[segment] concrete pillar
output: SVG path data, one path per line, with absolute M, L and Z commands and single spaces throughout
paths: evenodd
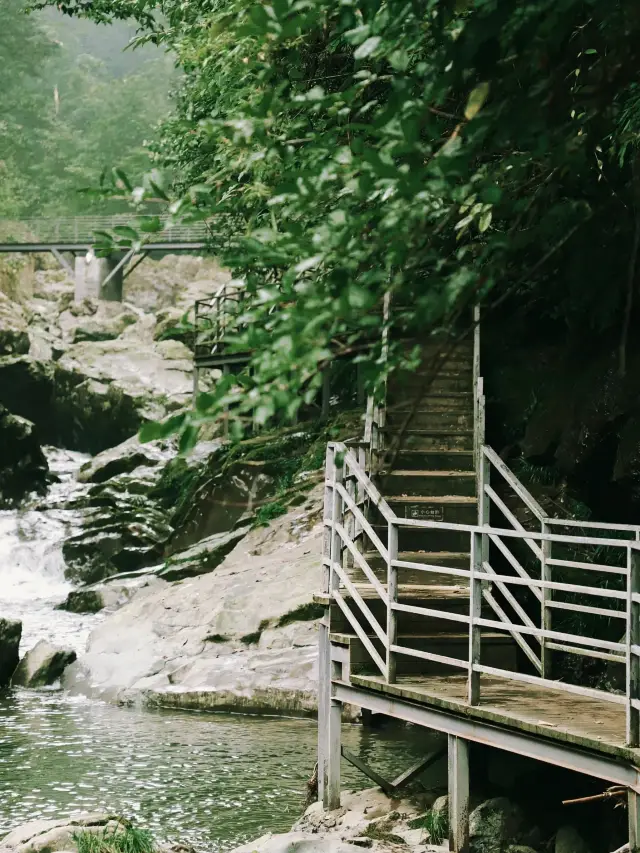
M 120 253 L 115 253 L 105 258 L 98 258 L 90 251 L 85 255 L 75 256 L 75 301 L 80 302 L 87 298 L 122 302 L 123 284 L 123 266 L 105 282 L 110 275 L 121 261 L 122 257 Z

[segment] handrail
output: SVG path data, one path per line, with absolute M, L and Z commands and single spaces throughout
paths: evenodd
M 640 742 L 640 679 L 629 676 L 625 695 L 552 679 L 542 663 L 549 651 L 586 656 L 624 666 L 628 672 L 640 671 L 640 542 L 634 539 L 619 539 L 551 532 L 544 523 L 539 530 L 495 527 L 488 523 L 469 524 L 401 518 L 390 508 L 363 467 L 363 462 L 342 441 L 328 444 L 328 462 L 325 483 L 325 592 L 334 600 L 386 681 L 395 681 L 396 656 L 405 655 L 466 670 L 469 683 L 468 703 L 479 702 L 482 674 L 568 691 L 625 705 L 627 715 L 628 745 L 635 746 Z M 613 572 L 620 576 L 619 587 L 601 587 L 595 577 L 592 582 L 552 579 L 548 571 L 535 578 L 525 572 L 512 575 L 494 568 L 483 553 L 482 539 L 517 541 L 534 542 L 544 561 L 548 556 L 550 565 L 560 562 L 550 558 L 550 545 L 560 543 L 611 548 L 625 557 L 624 564 L 614 567 L 568 559 L 561 564 L 578 571 Z M 403 528 L 455 531 L 470 536 L 470 569 L 413 563 L 398 558 L 398 532 Z M 415 569 L 425 573 L 448 575 L 470 583 L 469 614 L 441 610 L 398 600 L 398 570 Z M 416 648 L 398 640 L 397 615 L 403 613 L 465 625 L 469 633 L 470 659 L 464 660 Z M 512 635 L 535 669 L 535 676 L 480 664 L 481 629 L 504 631 Z M 552 628 L 548 616 L 551 610 L 584 613 L 593 617 L 624 619 L 628 630 L 624 639 L 615 641 L 598 635 L 599 631 Z M 387 611 L 386 627 L 381 625 L 361 590 L 347 575 L 343 558 L 353 560 L 369 582 L 369 589 Z M 388 527 L 388 538 L 385 546 L 359 509 L 365 499 L 378 506 Z M 378 580 L 369 564 L 361 541 L 354 538 L 356 530 L 362 530 L 387 569 L 386 584 Z M 511 592 L 513 586 L 543 594 L 538 623 Z M 600 606 L 551 599 L 551 593 L 586 596 Z M 497 618 L 486 618 L 478 604 L 484 596 Z M 504 466 L 521 493 L 529 494 L 510 471 Z M 509 617 L 502 602 L 511 607 L 521 622 Z M 483 448 L 483 456 L 493 464 L 492 453 Z M 540 643 L 541 656 L 537 655 L 530 642 Z M 366 633 L 367 624 L 374 629 L 373 638 Z M 498 589 L 502 598 L 493 597 L 492 588 Z M 359 499 L 345 486 L 358 489 Z M 341 587 L 350 595 L 342 596 Z
M 543 521 L 547 520 L 547 515 L 540 505 L 494 450 L 489 445 L 483 445 L 482 450 L 484 455 L 501 475 L 518 496 L 534 514 L 538 520 Z

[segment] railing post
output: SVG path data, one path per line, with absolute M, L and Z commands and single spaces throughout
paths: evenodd
M 329 594 L 331 589 L 330 583 L 331 569 L 331 552 L 333 533 L 333 518 L 332 514 L 333 510 L 333 446 L 329 443 L 326 450 L 325 462 L 324 501 L 324 511 L 323 515 L 324 525 L 323 548 L 323 585 L 322 590 L 324 594 Z
M 546 631 L 552 630 L 552 609 L 550 605 L 554 591 L 544 587 L 541 590 L 541 628 Z M 552 553 L 552 541 L 543 539 L 541 543 L 541 581 L 552 581 L 552 567 L 549 563 Z M 547 646 L 547 637 L 541 636 L 540 643 L 541 678 L 552 678 L 552 652 Z M 541 523 L 541 532 L 544 536 L 550 532 L 549 526 L 544 519 Z
M 478 531 L 473 531 L 471 535 L 471 546 L 470 565 L 471 571 L 470 584 L 469 635 L 468 704 L 477 705 L 480 699 L 480 673 L 475 670 L 475 666 L 480 663 L 481 649 L 481 628 L 476 622 L 481 618 L 482 604 L 482 579 L 483 567 L 482 562 L 483 534 Z
M 343 545 L 340 535 L 336 529 L 336 524 L 343 524 L 344 507 L 343 500 L 336 487 L 344 483 L 344 453 L 332 444 L 332 507 L 331 516 L 332 522 L 330 580 L 329 591 L 331 592 L 339 587 L 339 577 L 333 568 L 336 564 L 342 567 L 342 559 Z
M 388 538 L 387 549 L 388 553 L 387 574 L 387 595 L 388 599 L 387 612 L 387 647 L 386 652 L 387 680 L 390 684 L 396 682 L 396 654 L 390 647 L 397 644 L 397 611 L 393 608 L 398 599 L 398 568 L 392 564 L 398 557 L 398 528 L 391 520 L 388 524 Z
M 627 720 L 626 731 L 627 747 L 640 747 L 640 711 L 636 705 L 640 698 L 640 658 L 638 654 L 638 647 L 640 643 L 640 605 L 636 599 L 640 592 L 640 552 L 638 544 L 634 542 L 627 547 L 628 560 L 627 615 L 626 638 L 627 653 L 626 657 L 627 679 Z
M 350 541 L 355 544 L 356 534 L 356 514 L 350 509 L 345 509 L 345 527 L 347 535 Z M 349 496 L 353 502 L 357 505 L 357 481 L 351 472 L 351 476 L 347 476 L 345 487 Z M 354 560 L 353 555 L 349 549 L 345 549 L 345 568 L 349 569 L 354 567 Z

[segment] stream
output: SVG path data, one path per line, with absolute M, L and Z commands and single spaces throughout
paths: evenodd
M 152 830 L 156 839 L 187 842 L 204 851 L 222 851 L 267 832 L 287 831 L 303 810 L 306 784 L 316 761 L 316 722 L 277 717 L 157 711 L 118 707 L 52 689 L 40 691 L 16 690 L 0 695 L 0 837 L 12 828 L 34 818 L 58 818 L 89 809 L 115 811 Z M 86 487 L 76 482 L 76 472 L 89 457 L 78 453 L 48 449 L 51 470 L 59 478 L 46 497 L 18 511 L 0 511 L 0 615 L 23 620 L 22 653 L 43 639 L 84 652 L 88 635 L 101 616 L 71 614 L 54 609 L 73 587 L 65 580 L 61 544 L 78 523 L 78 512 L 65 506 Z M 430 737 L 418 729 L 370 729 L 348 724 L 343 732 L 343 744 L 382 772 L 394 777 L 430 749 Z M 372 785 L 358 771 L 343 762 L 343 789 L 368 787 Z

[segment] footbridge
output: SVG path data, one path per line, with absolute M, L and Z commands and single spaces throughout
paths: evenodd
M 76 301 L 89 297 L 115 301 L 121 301 L 123 281 L 146 257 L 177 253 L 196 253 L 211 248 L 213 235 L 209 224 L 203 221 L 185 224 L 173 224 L 169 218 L 146 215 L 133 216 L 125 214 L 110 216 L 85 216 L 62 218 L 39 218 L 8 221 L 0 221 L 0 254 L 21 254 L 51 253 L 76 283 Z M 116 247 L 104 257 L 97 257 L 94 247 L 99 243 L 112 244 Z

